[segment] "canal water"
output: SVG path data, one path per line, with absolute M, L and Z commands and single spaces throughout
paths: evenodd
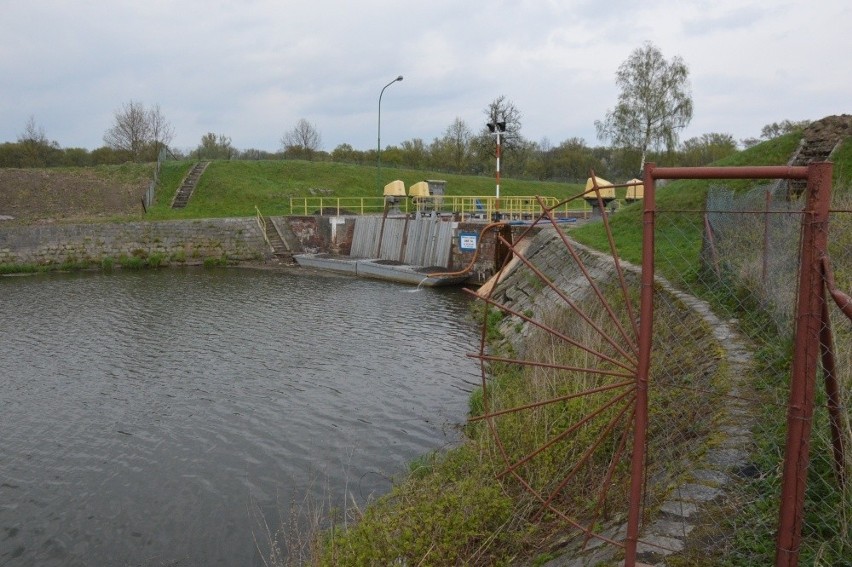
M 477 350 L 478 332 L 468 312 L 470 299 L 460 291 L 412 288 L 384 282 L 259 270 L 190 268 L 155 271 L 0 277 L 0 565 L 258 565 L 268 544 L 264 523 L 273 531 L 297 509 L 346 508 L 347 498 L 360 504 L 390 489 L 391 481 L 417 456 L 453 443 L 466 414 L 468 393 L 478 380 L 478 364 L 465 355 Z

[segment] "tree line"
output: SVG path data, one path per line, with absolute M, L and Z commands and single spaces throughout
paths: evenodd
M 533 142 L 522 135 L 522 112 L 502 94 L 484 107 L 485 118 L 476 129 L 457 116 L 439 136 L 427 141 L 417 137 L 381 149 L 382 165 L 462 174 L 485 175 L 495 171 L 496 131 L 501 135 L 501 172 L 504 176 L 554 181 L 584 181 L 591 169 L 601 176 L 617 181 L 638 176 L 646 159 L 662 165 L 695 166 L 706 165 L 738 151 L 738 142 L 729 134 L 712 132 L 680 142 L 677 134 L 691 122 L 693 110 L 686 63 L 677 56 L 668 61 L 652 43 L 646 43 L 632 52 L 615 74 L 620 93 L 616 106 L 595 124 L 599 140 L 612 143 L 608 146 L 591 146 L 582 138 L 572 136 L 554 144 L 546 138 Z M 103 135 L 104 146 L 91 151 L 81 148 L 61 148 L 57 142 L 49 140 L 32 115 L 16 142 L 0 143 L 0 167 L 84 166 L 156 161 L 160 157 L 185 159 L 263 160 L 268 159 L 297 159 L 371 165 L 378 163 L 377 149 L 359 150 L 344 142 L 329 152 L 322 149 L 320 131 L 304 117 L 282 136 L 278 152 L 234 148 L 228 135 L 207 132 L 193 150 L 183 151 L 170 147 L 175 131 L 157 105 L 149 107 L 132 100 L 115 111 L 113 124 Z M 784 121 L 764 126 L 760 137 L 739 141 L 744 147 L 806 127 L 808 121 Z

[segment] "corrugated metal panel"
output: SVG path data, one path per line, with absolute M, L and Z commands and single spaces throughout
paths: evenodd
M 398 261 L 417 266 L 448 266 L 453 234 L 453 223 L 427 217 L 408 221 L 398 218 L 384 219 L 384 229 L 382 233 L 382 217 L 359 217 L 356 221 L 351 252 L 352 257 L 374 258 L 379 250 L 378 243 L 379 235 L 383 234 L 379 258 Z

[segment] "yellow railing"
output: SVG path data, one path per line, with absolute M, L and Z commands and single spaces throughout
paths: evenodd
M 317 215 L 336 216 L 356 214 L 360 215 L 380 213 L 384 211 L 385 202 L 383 197 L 290 197 L 290 210 L 293 215 Z M 407 200 L 399 205 L 408 205 Z M 404 212 L 409 212 L 406 207 Z
M 266 229 L 267 227 L 266 220 L 261 213 L 258 207 L 255 204 L 256 214 L 256 220 L 266 243 L 271 247 L 272 246 L 267 235 Z
M 391 208 L 405 213 L 416 211 L 425 212 L 453 213 L 465 218 L 492 219 L 498 210 L 495 196 L 449 196 L 445 195 L 414 199 L 403 198 Z M 325 215 L 330 216 L 376 214 L 384 212 L 385 202 L 384 197 L 290 197 L 290 213 L 296 215 Z M 502 218 L 508 220 L 518 220 L 534 218 L 540 214 L 541 208 L 537 197 L 532 196 L 504 196 L 499 199 L 499 212 Z M 557 207 L 560 200 L 554 197 L 542 197 L 545 206 L 553 209 L 556 217 L 575 216 L 587 216 L 592 213 L 590 206 L 583 200 L 577 199 Z

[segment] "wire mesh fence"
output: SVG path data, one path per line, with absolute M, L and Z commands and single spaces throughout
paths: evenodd
M 654 188 L 641 216 L 632 213 L 604 216 L 586 232 L 566 234 L 545 206 L 540 220 L 547 227 L 528 244 L 503 242 L 515 255 L 501 273 L 501 284 L 480 295 L 488 305 L 480 357 L 483 362 L 481 419 L 489 424 L 506 467 L 499 478 L 514 477 L 541 507 L 536 518 L 562 518 L 571 534 L 561 545 L 578 565 L 613 562 L 682 565 L 846 565 L 852 555 L 852 496 L 846 478 L 852 466 L 847 449 L 852 442 L 846 401 L 852 394 L 852 306 L 845 291 L 852 291 L 852 198 L 840 196 L 831 206 L 820 195 L 828 195 L 826 168 L 708 168 L 701 172 L 671 168 L 655 178 L 652 165 L 646 172 L 646 198 L 650 179 L 738 179 L 793 175 L 810 181 L 807 195 L 790 190 L 785 180 L 738 192 L 740 185 L 710 187 L 702 201 L 695 185 L 679 185 L 654 205 Z M 504 335 L 519 334 L 525 339 L 503 354 L 489 347 L 491 309 Z
M 803 199 L 790 194 L 784 183 L 773 183 L 740 194 L 720 186 L 710 187 L 704 208 L 692 210 L 658 208 L 656 215 L 656 269 L 689 295 L 707 300 L 721 317 L 734 320 L 753 354 L 748 365 L 725 377 L 716 418 L 721 425 L 717 441 L 728 457 L 735 457 L 724 472 L 734 483 L 726 498 L 714 498 L 697 524 L 696 538 L 704 544 L 683 551 L 694 562 L 718 561 L 734 565 L 771 564 L 775 556 L 780 517 L 788 512 L 782 511 L 782 477 L 790 402 L 791 375 L 797 318 L 802 321 L 808 315 L 797 312 L 802 251 Z M 811 425 L 801 546 L 794 551 L 801 565 L 847 565 L 852 557 L 852 491 L 844 480 L 852 466 L 847 447 L 852 443 L 846 400 L 852 396 L 852 323 L 826 294 L 827 325 L 821 331 L 822 351 L 802 354 L 822 361 L 830 353 L 835 361 L 833 377 L 823 368 L 812 387 L 815 404 Z M 829 266 L 833 266 L 837 289 L 849 291 L 852 268 L 852 220 L 848 197 L 835 197 L 829 223 Z M 651 386 L 665 390 L 667 380 L 657 376 Z M 658 346 L 661 338 L 655 337 L 655 356 L 667 356 Z M 666 364 L 665 371 L 681 374 L 677 365 Z M 703 484 L 712 489 L 718 485 L 710 480 Z

